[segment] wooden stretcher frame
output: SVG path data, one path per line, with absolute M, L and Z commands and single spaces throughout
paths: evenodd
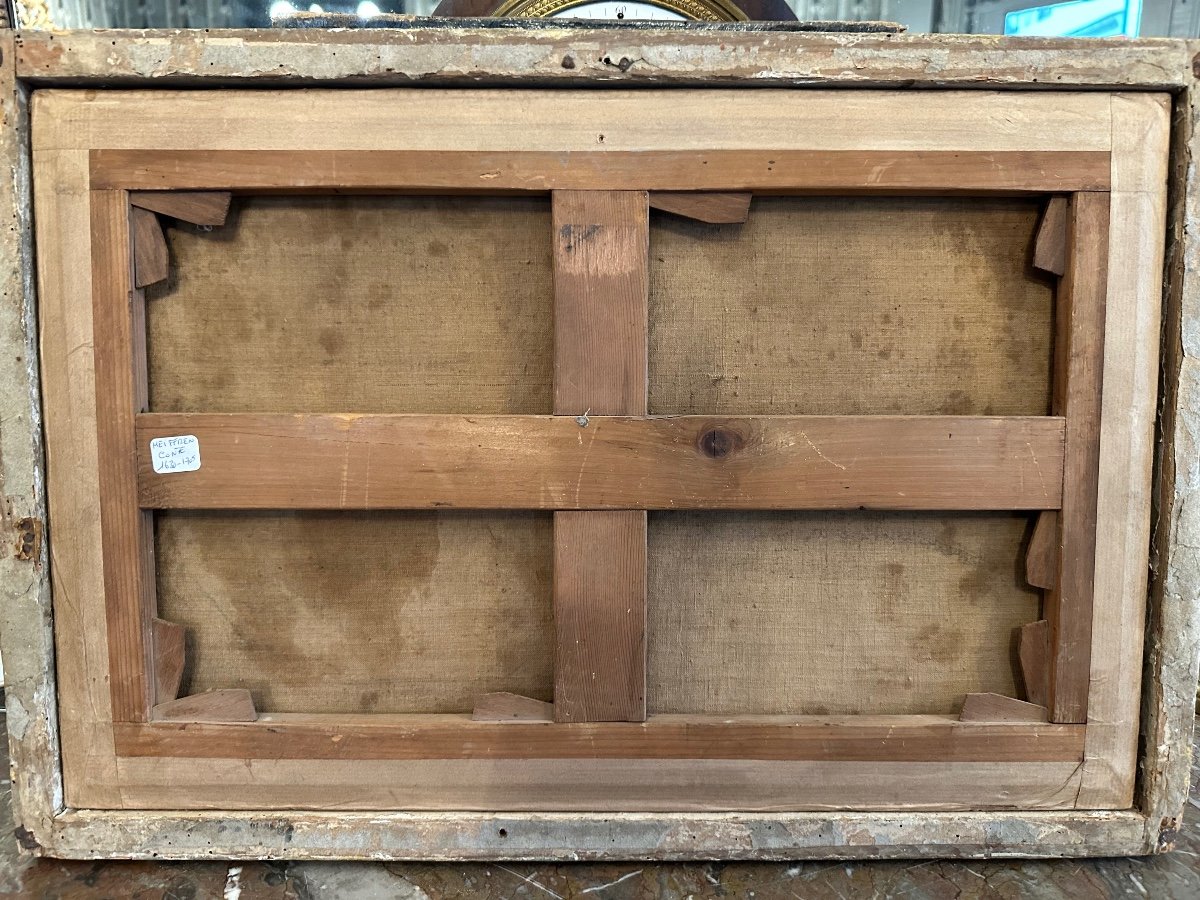
M 0 134 L 8 168 L 0 192 L 18 227 L 0 233 L 6 252 L 21 264 L 5 275 L 1 325 L 6 348 L 0 459 L 15 551 L 3 559 L 5 604 L 0 634 L 7 672 L 17 837 L 31 851 L 57 856 L 343 858 L 735 858 L 1114 855 L 1169 850 L 1186 798 L 1196 659 L 1196 527 L 1185 511 L 1198 486 L 1186 460 L 1195 451 L 1193 336 L 1197 322 L 1195 269 L 1183 263 L 1197 252 L 1197 200 L 1188 153 L 1199 146 L 1192 61 L 1200 43 L 1167 40 L 1022 42 L 971 36 L 758 35 L 703 27 L 685 33 L 562 27 L 524 33 L 458 21 L 451 30 L 424 26 L 397 32 L 91 32 L 0 34 L 6 127 Z M 54 272 L 40 303 L 33 288 L 27 103 L 41 87 L 133 88 L 398 86 L 419 83 L 449 87 L 559 85 L 584 88 L 607 82 L 628 86 L 720 85 L 731 98 L 746 88 L 884 87 L 910 97 L 936 100 L 946 91 L 1024 90 L 1150 91 L 1171 96 L 1174 108 L 1163 377 L 1154 539 L 1149 538 L 1149 516 L 1114 523 L 1105 538 L 1105 508 L 1148 508 L 1151 488 L 1145 421 L 1139 413 L 1127 434 L 1104 440 L 1146 476 L 1100 492 L 1101 541 L 1134 551 L 1118 565 L 1100 561 L 1095 580 L 1105 590 L 1125 590 L 1123 608 L 1092 624 L 1131 654 L 1103 665 L 1111 678 L 1089 702 L 1087 769 L 1096 774 L 1108 766 L 1097 758 L 1114 747 L 1133 755 L 1132 725 L 1141 699 L 1143 745 L 1133 807 L 1091 812 L 1080 781 L 1067 781 L 1064 793 L 1078 792 L 1078 808 L 965 811 L 950 798 L 946 812 L 921 812 L 887 794 L 897 777 L 926 782 L 935 798 L 948 767 L 874 766 L 859 771 L 887 811 L 844 812 L 836 785 L 822 811 L 742 813 L 520 813 L 355 811 L 351 783 L 396 772 L 372 762 L 340 767 L 341 787 L 313 800 L 322 810 L 214 807 L 217 813 L 160 808 L 131 812 L 70 804 L 62 791 L 65 759 L 78 750 L 107 773 L 116 769 L 103 720 L 102 682 L 60 691 L 59 679 L 78 674 L 82 654 L 107 652 L 73 638 L 54 647 L 50 633 L 53 569 L 53 616 L 78 622 L 81 614 L 57 576 L 99 570 L 97 546 L 67 544 L 47 518 L 38 361 L 88 356 L 90 335 L 75 331 L 39 349 L 33 323 L 59 314 L 63 286 L 90 293 L 89 272 Z M 1124 359 L 1106 357 L 1104 412 L 1122 414 L 1121 404 L 1154 393 L 1159 276 L 1148 267 L 1108 274 L 1120 287 L 1120 322 L 1142 336 Z M 190 771 L 215 799 L 223 780 L 253 773 L 278 787 L 306 771 L 269 761 L 202 761 L 180 768 L 161 760 L 142 769 L 161 787 Z M 1139 699 L 1140 613 L 1146 578 L 1137 555 L 1152 543 L 1156 558 L 1146 643 L 1146 675 Z M 1141 206 L 1145 221 L 1161 222 L 1158 173 L 1113 199 Z M 94 446 L 58 454 L 58 465 L 95 464 Z M 1144 257 L 1161 251 L 1161 235 L 1152 227 L 1141 236 Z M 486 792 L 508 773 L 471 769 Z M 829 770 L 812 765 L 793 767 L 791 775 L 820 780 Z M 161 124 L 143 119 L 130 127 L 154 129 Z M 586 778 L 603 783 L 603 770 L 592 769 Z M 1113 134 L 1131 145 L 1143 136 Z
M 1168 113 L 1161 95 L 940 95 L 936 100 L 880 93 L 619 94 L 451 92 L 275 94 L 42 94 L 34 99 L 33 149 L 42 259 L 43 333 L 51 511 L 101 547 L 103 582 L 60 561 L 55 573 L 65 595 L 79 598 L 81 620 L 59 620 L 62 644 L 106 635 L 106 650 L 60 668 L 63 697 L 109 677 L 84 748 L 69 738 L 79 723 L 64 722 L 64 785 L 72 805 L 122 808 L 324 806 L 424 809 L 659 810 L 797 808 L 1126 808 L 1132 799 L 1136 710 L 1117 708 L 1109 665 L 1125 666 L 1138 610 L 1116 585 L 1091 587 L 1096 559 L 1136 565 L 1122 539 L 1133 511 L 1125 500 L 1147 474 L 1130 464 L 1131 445 L 1148 450 L 1149 430 L 1134 436 L 1127 416 L 1100 417 L 1102 371 L 1152 338 L 1127 322 L 1121 294 L 1154 280 L 1155 259 L 1134 257 L 1162 211 Z M 556 226 L 556 415 L 552 417 L 163 415 L 146 412 L 145 299 L 135 287 L 130 191 L 329 192 L 550 192 Z M 647 219 L 653 193 L 719 189 L 772 194 L 1044 194 L 1067 198 L 1053 416 L 1041 418 L 847 417 L 645 417 Z M 939 717 L 645 717 L 644 663 L 645 509 L 716 508 L 1017 509 L 1056 511 L 1062 550 L 1056 589 L 1048 594 L 1047 722 Z M 183 714 L 156 684 L 152 508 L 431 508 L 436 506 L 556 509 L 557 722 L 487 723 L 460 716 L 231 715 L 196 699 Z M 198 472 L 155 474 L 147 456 L 151 437 L 198 435 L 205 463 Z M 1103 391 L 1151 422 L 1154 393 L 1133 397 L 1119 372 Z M 49 352 L 70 333 L 90 334 L 91 370 Z M 390 775 L 344 785 L 345 765 L 377 760 Z M 259 462 L 286 451 L 291 472 L 265 475 Z M 94 441 L 94 456 L 66 467 L 55 460 Z M 636 612 L 615 622 L 604 601 L 615 597 Z M 90 262 L 90 291 L 75 280 L 83 247 Z M 1097 503 L 1112 511 L 1105 530 L 1095 528 Z M 386 461 L 364 462 L 372 446 L 387 446 Z M 864 774 L 889 772 L 887 792 Z M 93 470 L 95 495 L 79 496 Z M 231 777 L 224 761 L 250 767 Z M 210 781 L 199 762 L 225 773 Z M 497 460 L 510 477 L 498 488 Z

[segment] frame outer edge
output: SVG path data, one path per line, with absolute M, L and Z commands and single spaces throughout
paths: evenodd
M 1198 466 L 1176 467 L 1176 456 L 1194 462 L 1200 449 L 1200 414 L 1175 412 L 1200 408 L 1200 237 L 1182 226 L 1200 221 L 1200 177 L 1192 160 L 1200 150 L 1200 93 L 1192 82 L 1191 62 L 1200 41 L 1124 41 L 1115 56 L 1109 42 L 1048 42 L 1006 50 L 992 39 L 803 35 L 783 41 L 772 35 L 776 49 L 737 71 L 711 60 L 705 69 L 694 59 L 718 43 L 717 35 L 700 41 L 662 76 L 592 64 L 565 77 L 574 82 L 698 83 L 713 72 L 713 84 L 774 83 L 993 88 L 1046 86 L 1181 89 L 1174 120 L 1172 222 L 1164 355 L 1164 405 L 1159 460 L 1154 569 L 1143 700 L 1144 753 L 1138 799 L 1142 812 L 797 814 L 772 816 L 608 816 L 573 827 L 548 815 L 511 816 L 331 815 L 316 813 L 170 814 L 62 810 L 46 539 L 28 559 L 17 559 L 15 532 L 0 559 L 4 607 L 0 614 L 0 644 L 7 670 L 15 818 L 24 848 L 69 858 L 186 858 L 234 856 L 260 844 L 265 858 L 526 859 L 696 859 L 716 855 L 745 859 L 1124 855 L 1169 849 L 1188 790 L 1193 704 L 1197 669 L 1200 514 L 1186 507 L 1200 489 Z M 472 45 L 472 33 L 461 28 L 422 40 L 402 31 L 378 41 L 330 34 L 126 32 L 115 46 L 106 32 L 55 34 L 0 32 L 0 150 L 8 164 L 0 192 L 16 223 L 0 235 L 8 260 L 0 290 L 0 338 L 6 351 L 0 417 L 0 480 L 4 487 L 3 525 L 46 523 L 30 219 L 27 90 L 31 84 L 167 84 L 320 84 L 359 83 L 531 84 L 564 80 L 558 48 L 588 48 L 600 39 L 595 33 L 535 35 L 523 62 L 494 65 L 513 48 L 513 37 L 486 36 L 481 64 L 454 70 L 453 59 Z M 641 38 L 656 55 L 680 48 L 678 40 Z M 329 40 L 358 50 L 339 54 L 335 69 L 321 47 Z M 499 841 L 495 827 L 506 823 L 522 843 Z M 755 840 L 759 827 L 785 834 Z M 1187 172 L 1186 196 L 1180 195 L 1177 179 Z M 903 822 L 903 844 L 892 832 Z M 289 44 L 282 54 L 271 38 Z
M 0 258 L 5 261 L 0 277 L 0 475 L 3 492 L 3 543 L 0 547 L 0 646 L 5 668 L 5 693 L 17 842 L 23 850 L 40 852 L 53 842 L 54 817 L 64 806 L 59 751 L 47 531 L 33 255 L 28 90 L 16 80 L 13 32 L 3 31 L 0 35 L 0 209 L 12 224 L 0 231 Z
M 642 860 L 646 861 L 948 858 L 1048 858 L 1128 855 L 1141 846 L 1145 819 L 1135 811 L 1093 812 L 969 813 L 622 814 L 532 813 L 519 815 L 484 813 L 247 813 L 203 812 L 191 814 L 69 811 L 58 820 L 60 840 L 54 855 L 70 858 L 188 859 L 241 857 L 252 851 L 257 859 L 353 859 L 425 861 L 516 860 L 543 861 Z
M 982 35 L 898 35 L 746 31 L 543 27 L 525 32 L 442 22 L 435 26 L 355 31 L 314 29 L 207 30 L 21 31 L 16 35 L 18 76 L 40 86 L 153 86 L 157 87 L 254 85 L 258 86 L 383 85 L 507 86 L 614 84 L 733 86 L 842 85 L 858 87 L 1089 88 L 1185 89 L 1191 78 L 1189 44 L 1177 39 L 1011 39 Z
M 1169 202 L 1167 277 L 1163 322 L 1162 411 L 1156 453 L 1157 506 L 1154 512 L 1152 546 L 1152 582 L 1149 602 L 1142 712 L 1142 752 L 1138 798 L 1146 817 L 1146 852 L 1170 851 L 1188 799 L 1198 671 L 1197 649 L 1200 639 L 1200 511 L 1200 343 L 1200 173 L 1197 169 L 1200 152 L 1200 83 L 1193 81 L 1187 92 L 1176 97 L 1173 119 L 1171 187 Z M 1190 43 L 1191 51 L 1200 52 L 1200 41 Z

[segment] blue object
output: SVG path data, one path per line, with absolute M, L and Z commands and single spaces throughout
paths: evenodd
M 1071 0 L 1071 1 L 1009 12 L 1005 17 L 1004 34 L 1009 35 L 1078 37 L 1104 37 L 1123 36 L 1134 37 L 1138 35 L 1143 0 Z

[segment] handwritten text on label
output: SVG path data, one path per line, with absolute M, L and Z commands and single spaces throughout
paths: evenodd
M 200 451 L 198 439 L 193 435 L 162 437 L 152 439 L 150 445 L 152 464 L 155 473 L 162 474 L 195 471 L 201 467 Z

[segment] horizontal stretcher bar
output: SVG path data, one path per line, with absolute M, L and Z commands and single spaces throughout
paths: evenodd
M 240 150 L 109 150 L 91 152 L 90 172 L 92 189 L 306 191 L 333 190 L 489 193 L 562 190 L 745 191 L 764 193 L 1011 193 L 1101 191 L 1109 190 L 1111 161 L 1109 151 L 1073 151 L 781 150 L 735 149 L 668 151 Z
M 678 715 L 653 715 L 644 723 L 477 723 L 464 716 L 343 716 L 271 715 L 250 723 L 157 722 L 114 726 L 120 755 L 253 759 L 731 759 L 896 762 L 902 761 L 983 762 L 1082 761 L 1085 726 L 1022 722 L 965 723 L 938 716 L 770 717 L 743 716 L 731 718 Z
M 736 417 L 623 417 L 287 414 L 140 414 L 136 419 L 139 504 L 144 508 L 307 509 L 754 509 L 1033 510 L 1061 508 L 1065 420 L 1057 417 L 852 416 Z

